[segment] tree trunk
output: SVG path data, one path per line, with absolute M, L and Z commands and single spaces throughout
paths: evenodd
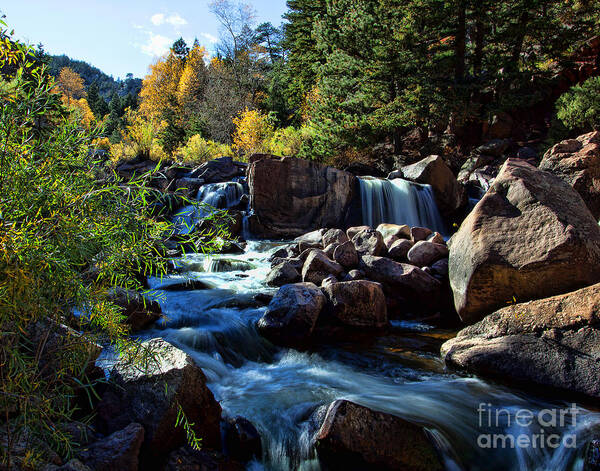
M 455 43 L 455 58 L 456 62 L 455 69 L 455 78 L 458 82 L 463 80 L 465 72 L 466 30 L 466 0 L 458 0 L 457 5 L 458 9 L 457 16 L 457 23 Z

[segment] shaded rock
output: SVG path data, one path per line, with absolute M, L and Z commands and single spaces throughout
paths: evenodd
M 408 261 L 412 264 L 421 267 L 427 266 L 443 258 L 448 257 L 449 251 L 446 245 L 425 241 L 419 241 L 410 249 L 407 255 Z
M 448 262 L 449 264 L 448 258 L 445 258 L 438 261 L 431 265 L 431 271 L 434 276 L 437 276 L 441 278 L 446 278 L 448 275 Z
M 158 320 L 162 314 L 162 310 L 158 302 L 151 300 L 132 290 L 128 290 L 118 287 L 112 289 L 108 294 L 108 299 L 121 308 L 122 314 L 127 317 L 126 323 L 130 325 L 132 330 L 142 330 L 148 327 Z
M 124 428 L 133 422 L 139 423 L 144 427 L 145 435 L 141 453 L 143 463 L 159 459 L 186 442 L 186 435 L 184 427 L 175 427 L 177 416 L 181 407 L 189 422 L 194 424 L 193 429 L 197 436 L 202 438 L 204 447 L 220 447 L 220 424 L 221 408 L 206 385 L 206 379 L 202 371 L 187 354 L 161 339 L 154 339 L 141 344 L 142 348 L 134 361 L 122 360 L 115 364 L 111 372 L 111 384 L 97 407 L 97 419 L 99 427 L 106 433 L 112 433 Z
M 429 275 L 419 268 L 415 266 L 396 262 L 390 259 L 382 257 L 366 256 L 362 256 L 360 263 L 360 268 L 365 274 L 368 279 L 382 283 L 386 288 L 386 293 L 392 293 L 396 296 L 400 296 L 413 303 L 414 306 L 420 309 L 431 309 L 438 305 L 440 301 L 439 296 L 441 288 L 441 283 L 435 278 Z
M 362 280 L 337 283 L 330 283 L 324 286 L 323 291 L 329 300 L 331 308 L 327 312 L 338 322 L 346 326 L 355 327 L 381 328 L 388 324 L 386 302 L 382 286 L 378 283 Z
M 243 464 L 230 459 L 215 451 L 202 449 L 200 450 L 192 450 L 189 446 L 185 446 L 173 451 L 168 457 L 167 463 L 161 471 L 243 471 L 247 468 Z
M 449 273 L 456 308 L 463 322 L 472 323 L 515 298 L 519 301 L 542 298 L 588 285 L 600 280 L 600 229 L 577 193 L 561 179 L 521 161 L 508 159 L 491 189 L 476 206 L 453 237 L 450 244 Z
M 122 430 L 115 432 L 109 436 L 94 443 L 79 452 L 79 456 L 84 463 L 96 471 L 111 471 L 115 470 L 126 471 L 138 471 L 138 458 L 141 447 L 144 440 L 144 427 L 138 423 L 132 423 Z
M 600 471 L 600 439 L 595 439 L 590 441 L 588 445 L 586 457 L 584 465 L 583 471 Z
M 370 255 L 377 256 L 384 255 L 387 251 L 382 235 L 378 231 L 371 229 L 357 233 L 352 239 L 352 242 L 359 255 Z
M 508 113 L 504 112 L 500 112 L 492 116 L 489 126 L 487 134 L 489 138 L 496 139 L 505 139 L 511 137 L 514 120 Z
M 467 204 L 467 199 L 465 190 L 458 182 L 456 178 L 441 156 L 437 155 L 432 155 L 414 164 L 401 168 L 405 179 L 419 183 L 431 185 L 436 201 L 436 202 L 441 213 L 446 216 L 451 216 L 458 210 Z
M 206 183 L 216 183 L 227 182 L 238 176 L 244 176 L 245 172 L 246 164 L 239 162 L 234 162 L 231 157 L 222 157 L 207 162 L 198 167 L 191 172 L 191 177 L 195 179 L 202 179 Z
M 437 244 L 441 244 L 446 245 L 446 242 L 443 236 L 438 232 L 433 233 L 435 234 L 430 235 L 427 239 L 427 241 L 432 242 Z
M 262 449 L 261 438 L 259 433 L 251 422 L 244 418 L 239 416 L 234 418 L 230 418 L 226 420 L 224 430 L 224 437 L 225 451 L 228 455 L 237 460 L 243 462 L 247 462 L 254 458 L 262 458 Z
M 356 177 L 349 173 L 311 161 L 294 158 L 284 158 L 280 159 L 264 158 L 251 163 L 248 170 L 248 180 L 250 191 L 251 207 L 262 229 L 261 233 L 279 237 L 299 235 L 314 229 L 324 227 L 343 227 L 356 188 Z
M 518 149 L 516 156 L 519 159 L 534 161 L 537 161 L 538 157 L 538 152 L 532 148 L 530 147 L 522 147 Z
M 388 257 L 396 261 L 407 261 L 407 257 L 408 253 L 414 244 L 411 240 L 401 239 L 393 243 L 388 252 Z
M 389 252 L 389 250 L 394 243 L 395 242 L 399 240 L 401 240 L 396 236 L 392 236 L 394 235 L 384 238 L 384 243 Z
M 95 471 L 77 459 L 73 459 L 61 466 L 53 465 L 48 465 L 43 467 L 42 471 Z
M 362 280 L 366 277 L 365 276 L 364 272 L 354 269 L 356 270 L 351 270 L 343 279 L 343 281 L 347 281 Z
M 283 286 L 274 297 L 262 318 L 258 321 L 257 326 L 259 333 L 273 342 L 284 346 L 301 344 L 312 334 L 317 320 L 326 303 L 326 297 L 314 283 L 298 283 Z
M 415 227 L 411 228 L 411 240 L 415 243 L 417 242 L 426 240 L 427 238 L 433 234 L 433 233 L 434 232 L 427 228 L 418 227 Z
M 357 266 L 359 261 L 359 257 L 355 247 L 351 241 L 348 241 L 338 246 L 334 251 L 333 256 L 334 260 L 341 265 L 346 268 L 352 268 Z
M 499 158 L 503 156 L 510 146 L 512 142 L 510 139 L 493 139 L 489 141 L 475 149 L 474 153 L 480 155 L 491 156 L 495 158 Z
M 462 183 L 466 183 L 470 178 L 473 172 L 478 169 L 493 163 L 495 159 L 493 156 L 482 154 L 475 152 L 463 163 L 458 174 L 457 180 Z
M 580 136 L 576 139 L 568 140 L 557 144 L 545 153 L 539 168 L 557 175 L 568 183 L 579 193 L 596 220 L 600 219 L 600 132 L 597 131 Z
M 345 232 L 339 229 L 330 229 L 323 235 L 322 242 L 322 246 L 325 247 L 329 246 L 331 244 L 343 244 L 349 240 Z
M 199 190 L 206 182 L 203 179 L 195 178 L 184 177 L 176 180 L 175 183 L 175 190 L 189 198 L 194 200 Z
M 299 282 L 301 278 L 300 274 L 296 268 L 292 263 L 288 262 L 283 262 L 272 269 L 269 273 L 266 278 L 266 282 L 268 286 L 279 287 L 287 284 Z
M 468 183 L 474 185 L 478 186 L 484 193 L 488 190 L 493 183 L 498 174 L 499 170 L 497 166 L 491 165 L 487 165 L 477 169 L 469 176 Z
M 344 271 L 342 266 L 338 263 L 329 259 L 322 251 L 315 249 L 309 253 L 302 270 L 302 280 L 305 282 L 311 282 L 320 285 L 325 277 L 331 274 L 337 276 L 341 275 Z
M 325 247 L 325 249 L 323 250 L 325 254 L 328 258 L 333 259 L 335 250 L 340 244 L 336 243 L 332 243 Z
M 333 283 L 338 283 L 339 280 L 333 275 L 329 275 L 325 278 L 324 278 L 321 284 L 321 286 L 322 288 L 330 285 Z
M 258 293 L 260 294 L 256 294 L 253 298 L 259 305 L 268 305 L 272 300 L 274 296 L 274 295 L 267 293 Z
M 510 305 L 486 317 L 481 321 L 460 331 L 456 337 L 442 345 L 442 353 L 447 365 L 485 376 L 491 376 L 526 385 L 537 385 L 585 395 L 598 399 L 600 395 L 600 379 L 597 373 L 600 363 L 600 283 L 570 293 L 520 304 Z
M 320 460 L 330 469 L 359 470 L 440 471 L 444 468 L 430 439 L 424 428 L 392 415 L 375 411 L 345 400 L 338 400 L 330 405 L 323 423 L 316 437 L 316 446 Z
M 346 232 L 347 235 L 349 240 L 352 240 L 356 234 L 361 233 L 359 232 L 367 231 L 373 229 L 369 226 L 357 226 L 353 227 L 350 227 Z
M 162 285 L 155 290 L 169 291 L 172 292 L 183 291 L 187 291 L 204 290 L 213 289 L 214 285 L 198 279 L 189 279 L 182 282 L 170 283 Z
M 410 228 L 408 225 L 404 225 L 390 224 L 385 223 L 378 226 L 376 230 L 382 235 L 384 239 L 391 236 L 394 236 L 400 239 L 410 239 L 411 235 Z

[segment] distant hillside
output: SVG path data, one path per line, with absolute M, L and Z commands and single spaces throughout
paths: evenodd
M 126 96 L 130 94 L 137 96 L 142 86 L 142 80 L 134 77 L 129 73 L 125 80 L 117 79 L 117 80 L 84 61 L 72 59 L 65 55 L 48 55 L 50 72 L 53 76 L 57 76 L 62 68 L 67 67 L 71 68 L 83 78 L 86 89 L 94 82 L 98 85 L 100 95 L 109 101 L 114 92 L 121 96 Z

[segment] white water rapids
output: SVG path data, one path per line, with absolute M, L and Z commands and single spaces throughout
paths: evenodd
M 306 352 L 275 347 L 257 334 L 254 325 L 266 309 L 255 304 L 252 296 L 273 290 L 265 286 L 264 279 L 269 270 L 268 256 L 283 243 L 249 241 L 245 254 L 215 256 L 189 255 L 181 262 L 182 272 L 166 280 L 150 280 L 153 287 L 192 278 L 201 280 L 214 288 L 205 290 L 181 292 L 166 291 L 162 304 L 167 320 L 153 330 L 143 333 L 141 338 L 162 337 L 188 352 L 202 368 L 208 379 L 210 388 L 228 416 L 242 415 L 256 425 L 262 436 L 264 454 L 261 461 L 249 463 L 248 469 L 289 470 L 320 470 L 311 441 L 314 425 L 311 416 L 317 408 L 341 397 L 421 423 L 430 430 L 449 470 L 557 470 L 582 470 L 584 447 L 593 430 L 599 431 L 600 415 L 582 409 L 572 432 L 569 425 L 556 430 L 556 434 L 577 434 L 577 449 L 483 449 L 477 446 L 478 435 L 489 433 L 538 433 L 533 429 L 515 430 L 515 424 L 502 424 L 499 428 L 480 426 L 478 408 L 482 403 L 507 410 L 513 419 L 519 409 L 538 411 L 545 408 L 563 408 L 571 405 L 559 400 L 552 402 L 472 377 L 447 372 L 439 355 L 439 345 L 451 334 L 422 325 L 394 322 L 391 333 L 371 341 L 339 343 Z

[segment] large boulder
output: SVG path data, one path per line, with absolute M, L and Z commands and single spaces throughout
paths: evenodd
M 257 328 L 261 335 L 279 345 L 290 346 L 301 345 L 312 333 L 318 318 L 326 303 L 326 297 L 314 283 L 297 283 L 283 286 L 270 303 L 264 315 L 257 323 Z
M 418 183 L 427 184 L 432 187 L 436 201 L 441 213 L 448 217 L 454 214 L 467 203 L 466 194 L 463 187 L 459 184 L 451 169 L 447 166 L 442 157 L 438 155 L 432 155 L 414 164 L 403 167 L 402 171 L 404 178 Z
M 387 316 L 386 299 L 382 287 L 379 283 L 364 280 L 330 283 L 322 289 L 329 300 L 331 308 L 328 310 L 334 320 L 346 326 L 361 328 L 380 328 L 387 325 Z
M 144 430 L 143 426 L 137 423 L 133 423 L 121 430 L 116 432 L 105 438 L 95 442 L 79 451 L 79 458 L 88 466 L 96 471 L 111 471 L 115 470 L 126 471 L 138 471 L 138 466 L 139 454 L 141 446 L 144 440 Z
M 323 235 L 322 244 L 323 247 L 326 247 L 332 244 L 343 244 L 349 240 L 346 234 L 343 230 L 339 229 L 330 229 Z
M 407 256 L 408 260 L 410 263 L 420 267 L 428 266 L 437 261 L 448 256 L 449 251 L 447 245 L 426 241 L 419 241 L 408 251 Z
M 597 400 L 600 396 L 600 378 L 598 374 L 600 361 L 600 283 L 570 293 L 520 304 L 510 305 L 486 317 L 478 323 L 468 327 L 458 333 L 457 337 L 442 345 L 442 353 L 447 365 L 485 376 L 492 376 L 502 380 L 545 387 L 551 387 L 572 393 L 584 394 Z
M 341 244 L 336 247 L 333 253 L 333 259 L 338 263 L 344 267 L 348 269 L 354 268 L 358 265 L 359 259 L 358 254 L 354 245 L 350 240 L 346 242 Z
M 315 249 L 310 252 L 305 261 L 302 270 L 302 280 L 305 282 L 311 282 L 320 285 L 327 276 L 332 275 L 337 276 L 341 275 L 344 271 L 343 267 L 338 263 L 329 259 L 323 251 Z
M 186 353 L 161 339 L 155 339 L 142 343 L 140 351 L 133 360 L 129 358 L 117 362 L 111 372 L 111 385 L 97 406 L 98 425 L 104 433 L 111 433 L 120 430 L 135 422 L 141 424 L 146 432 L 141 452 L 144 459 L 149 462 L 155 459 L 159 459 L 186 442 L 186 430 L 181 426 L 176 426 L 178 416 L 182 410 L 197 437 L 201 437 L 204 446 L 215 448 L 220 447 L 220 428 L 221 408 L 206 384 L 206 379 L 202 371 Z
M 559 143 L 546 152 L 539 168 L 557 175 L 566 181 L 579 193 L 597 221 L 600 217 L 600 132 L 596 131 L 580 136 L 576 139 L 567 140 Z
M 443 285 L 437 279 L 415 266 L 396 262 L 388 258 L 371 256 L 362 256 L 359 267 L 365 273 L 366 278 L 383 284 L 386 292 L 389 296 L 400 297 L 409 302 L 412 308 L 427 311 L 437 308 L 440 304 L 440 294 Z
M 295 158 L 261 158 L 250 164 L 248 171 L 248 180 L 251 198 L 251 206 L 258 221 L 254 226 L 255 230 L 261 226 L 263 235 L 283 237 L 288 236 L 296 236 L 321 227 L 342 227 L 355 191 L 356 179 L 352 174 L 313 162 Z
M 430 438 L 424 428 L 393 415 L 376 411 L 345 400 L 337 400 L 330 405 L 322 425 L 316 436 L 316 446 L 319 458 L 328 469 L 361 470 L 440 471 L 444 469 Z
M 541 171 L 525 162 L 509 159 L 488 192 L 474 209 L 450 241 L 449 274 L 456 310 L 465 323 L 473 323 L 514 299 L 520 302 L 559 294 L 600 281 L 600 228 L 578 194 L 565 182 L 552 174 Z

